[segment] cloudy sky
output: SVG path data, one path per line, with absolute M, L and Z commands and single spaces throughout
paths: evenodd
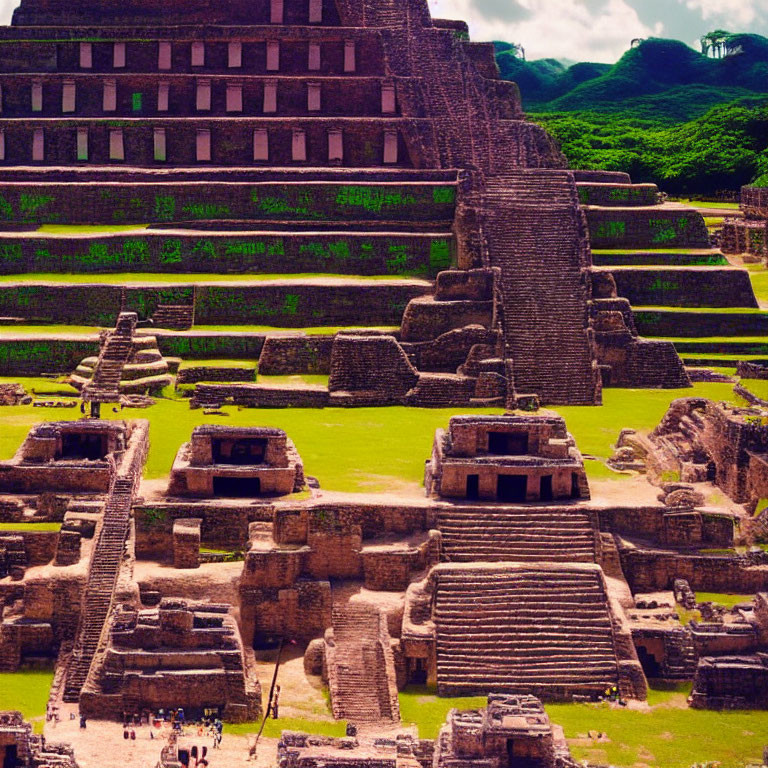
M 720 28 L 735 32 L 753 32 L 768 35 L 768 0 L 429 0 L 433 16 L 468 20 L 473 40 L 503 40 L 523 44 L 529 59 L 552 57 L 586 61 L 614 62 L 628 47 L 632 38 L 658 36 L 681 39 L 692 46 L 702 34 Z
M 552 57 L 584 61 L 615 62 L 628 47 L 633 38 L 653 35 L 680 39 L 692 45 L 706 32 L 720 28 L 732 31 L 748 31 L 768 35 L 768 0 L 428 0 L 435 17 L 467 19 L 474 40 L 503 40 L 524 45 L 528 59 Z M 0 0 L 0 25 L 9 23 L 12 11 L 19 0 Z

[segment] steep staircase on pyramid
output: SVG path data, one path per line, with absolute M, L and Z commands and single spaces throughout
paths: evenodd
M 139 486 L 148 443 L 145 436 L 144 440 L 136 440 L 123 457 L 119 466 L 114 470 L 99 531 L 92 552 L 75 641 L 69 661 L 63 695 L 64 701 L 76 702 L 87 679 L 92 663 L 103 637 L 108 616 L 113 603 L 118 576 L 130 530 L 130 517 L 133 501 Z
M 619 684 L 619 669 L 613 622 L 601 571 L 596 565 L 550 565 L 537 564 L 477 565 L 441 565 L 434 569 L 430 578 L 435 580 L 433 617 L 435 622 L 437 643 L 437 682 L 439 695 L 478 695 L 490 692 L 528 693 L 545 698 L 565 699 L 575 695 L 601 695 L 608 687 Z
M 590 259 L 584 219 L 579 207 L 577 190 L 572 175 L 566 171 L 534 169 L 509 172 L 489 178 L 483 198 L 484 229 L 490 265 L 501 268 L 500 286 L 503 303 L 503 327 L 507 351 L 513 361 L 515 385 L 518 392 L 537 392 L 544 403 L 592 404 L 599 402 L 600 387 L 593 346 L 588 333 L 588 270 Z
M 357 723 L 399 722 L 400 718 L 394 663 L 385 617 L 374 606 L 349 604 L 343 607 L 336 607 L 333 612 L 333 640 L 329 643 L 326 638 L 326 656 L 333 714 L 336 719 L 344 719 Z
M 446 505 L 439 508 L 437 526 L 442 535 L 443 559 L 449 562 L 509 561 L 524 562 L 574 562 L 593 563 L 599 561 L 601 545 L 593 515 L 588 511 L 572 507 L 532 506 L 522 507 L 500 506 L 469 507 L 464 505 Z

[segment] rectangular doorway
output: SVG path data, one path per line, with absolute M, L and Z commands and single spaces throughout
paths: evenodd
M 512 433 L 490 432 L 488 434 L 488 452 L 495 455 L 526 455 L 528 451 L 528 433 Z
M 260 483 L 260 479 L 256 477 L 246 478 L 220 477 L 213 477 L 213 495 L 225 497 L 247 498 L 259 496 L 261 492 Z
M 475 500 L 479 499 L 479 475 L 475 474 L 469 474 L 466 479 L 466 498 L 470 500 Z
M 546 475 L 540 477 L 540 501 L 549 501 L 553 500 L 553 475 Z
M 497 497 L 499 501 L 514 503 L 526 502 L 527 486 L 527 477 L 524 475 L 499 475 L 497 479 Z

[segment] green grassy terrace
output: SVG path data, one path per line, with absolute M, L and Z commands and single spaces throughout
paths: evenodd
M 151 423 L 151 445 L 145 476 L 149 478 L 166 478 L 180 444 L 188 440 L 193 427 L 202 423 L 224 423 L 235 426 L 271 426 L 283 428 L 296 444 L 308 473 L 317 477 L 324 489 L 351 492 L 382 492 L 399 489 L 419 493 L 422 486 L 424 461 L 430 454 L 435 429 L 446 426 L 450 416 L 470 409 L 370 408 L 282 409 L 250 409 L 224 408 L 225 416 L 207 416 L 200 410 L 191 410 L 187 400 L 162 399 L 150 409 L 125 410 L 118 414 L 106 413 L 107 418 L 147 418 Z M 585 462 L 591 479 L 622 478 L 604 464 L 622 427 L 650 430 L 658 423 L 672 400 L 683 396 L 699 396 L 722 400 L 734 400 L 732 385 L 727 383 L 697 383 L 693 388 L 674 390 L 646 390 L 606 389 L 603 407 L 571 406 L 558 408 L 583 453 L 596 458 Z M 27 406 L 5 407 L 0 414 L 0 460 L 12 457 L 32 425 L 43 420 L 77 419 L 80 415 L 77 409 L 48 410 Z M 0 381 L 19 381 L 28 389 L 64 387 L 48 379 L 2 377 Z M 499 414 L 499 409 L 473 409 L 475 413 Z M 278 381 L 283 377 L 263 377 L 263 381 Z M 325 377 L 319 377 L 314 383 L 323 384 Z
M 0 532 L 17 531 L 22 532 L 58 532 L 61 528 L 61 523 L 49 522 L 13 522 L 11 523 L 0 523 Z

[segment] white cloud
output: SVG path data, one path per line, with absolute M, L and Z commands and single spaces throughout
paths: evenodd
M 10 24 L 12 13 L 15 8 L 19 5 L 19 0 L 0 0 L 0 24 L 5 25 Z
M 685 0 L 685 4 L 690 9 L 700 11 L 704 19 L 719 21 L 731 28 L 739 31 L 757 20 L 759 14 L 768 13 L 768 0 Z
M 445 18 L 459 18 L 469 22 L 472 39 L 477 41 L 498 40 L 522 44 L 529 60 L 548 57 L 607 62 L 613 63 L 628 49 L 632 39 L 663 34 L 663 23 L 657 22 L 652 28 L 643 23 L 634 9 L 624 0 L 525 0 L 512 0 L 517 10 L 510 13 L 510 21 L 484 16 L 482 7 L 484 0 L 428 0 L 433 16 Z M 527 12 L 524 18 L 518 20 L 520 7 Z

